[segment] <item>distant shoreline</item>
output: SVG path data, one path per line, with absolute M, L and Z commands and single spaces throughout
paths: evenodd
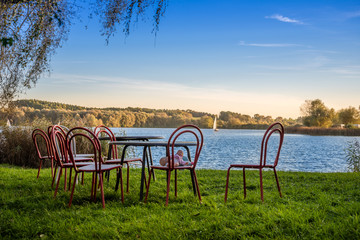
M 351 129 L 347 128 L 329 128 L 311 127 L 297 126 L 299 127 L 289 126 L 285 128 L 285 133 L 288 134 L 300 134 L 316 136 L 353 136 L 360 137 L 360 128 L 355 128 Z M 245 125 L 241 126 L 243 127 L 237 128 L 219 128 L 219 131 L 224 130 L 266 130 L 268 126 L 269 125 L 251 125 L 253 126 Z M 129 127 L 132 128 L 143 128 L 141 127 Z M 161 127 L 152 127 L 155 128 L 163 128 Z M 163 127 L 166 128 L 172 128 L 170 127 Z M 210 128 L 204 128 L 207 129 L 212 129 Z
M 310 127 L 286 127 L 285 129 L 285 133 L 296 134 L 301 134 L 319 136 L 360 136 L 360 128 L 330 128 Z

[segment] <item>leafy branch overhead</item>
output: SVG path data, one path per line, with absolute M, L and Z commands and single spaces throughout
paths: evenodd
M 81 9 L 81 2 L 73 0 L 9 0 L 0 2 L 0 107 L 5 106 L 20 93 L 34 86 L 43 73 L 49 72 L 50 62 L 51 57 L 67 38 L 71 24 L 77 14 Z M 117 32 L 117 28 L 120 27 L 126 35 L 130 35 L 131 23 L 138 20 L 140 16 L 145 17 L 147 11 L 153 10 L 152 14 L 154 23 L 153 32 L 157 33 L 161 17 L 165 12 L 167 0 L 93 0 L 93 4 L 88 4 L 93 7 L 92 12 L 99 14 L 99 18 L 102 23 L 101 33 L 105 38 L 106 42 Z

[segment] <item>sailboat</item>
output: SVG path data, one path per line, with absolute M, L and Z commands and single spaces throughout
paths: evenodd
M 217 129 L 217 121 L 216 123 L 217 119 L 216 117 L 214 118 L 213 129 L 215 131 L 219 131 L 219 129 Z

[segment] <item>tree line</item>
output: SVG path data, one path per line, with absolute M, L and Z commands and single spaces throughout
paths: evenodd
M 139 108 L 130 107 L 124 108 L 88 108 L 79 106 L 60 103 L 36 100 L 18 100 L 11 103 L 10 109 L 2 109 L 0 113 L 2 121 L 2 125 L 6 124 L 8 118 L 11 124 L 21 126 L 38 121 L 46 121 L 49 125 L 54 124 L 64 124 L 69 122 L 84 126 L 94 126 L 102 124 L 111 127 L 167 127 L 172 128 L 184 124 L 195 124 L 202 128 L 212 128 L 216 115 L 208 113 L 189 110 L 178 110 Z M 227 111 L 221 111 L 218 117 L 217 124 L 218 128 L 264 128 L 275 121 L 280 121 L 287 126 L 292 126 L 300 123 L 296 119 L 288 119 L 280 117 L 273 119 L 272 117 L 256 114 L 253 116 Z
M 352 106 L 335 111 L 333 108 L 328 108 L 319 98 L 314 100 L 306 100 L 304 104 L 300 107 L 303 115 L 302 121 L 304 126 L 311 127 L 334 127 L 342 125 L 347 128 L 351 128 L 354 127 L 354 124 L 360 124 L 360 105 L 358 109 Z
M 45 122 L 50 125 L 55 124 L 73 124 L 90 127 L 103 124 L 112 127 L 142 127 L 157 128 L 166 127 L 173 128 L 183 124 L 194 124 L 204 128 L 212 128 L 215 117 L 217 117 L 217 127 L 231 129 L 263 129 L 272 123 L 276 121 L 283 123 L 286 127 L 297 127 L 301 126 L 326 128 L 329 127 L 338 127 L 342 124 L 348 128 L 354 127 L 354 124 L 360 124 L 360 108 L 350 107 L 336 111 L 332 108 L 328 108 L 320 99 L 310 100 L 306 100 L 300 109 L 304 115 L 295 119 L 279 117 L 275 118 L 258 114 L 252 116 L 244 114 L 227 111 L 221 111 L 219 116 L 209 113 L 190 110 L 184 110 L 154 109 L 134 107 L 120 108 L 90 108 L 74 105 L 38 100 L 19 100 L 12 102 L 9 108 L 2 108 L 0 111 L 1 120 L 0 124 L 5 125 L 8 119 L 12 125 L 22 126 L 39 121 Z

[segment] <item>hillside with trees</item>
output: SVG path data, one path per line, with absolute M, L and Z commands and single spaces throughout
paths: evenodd
M 225 129 L 264 129 L 270 124 L 276 121 L 282 122 L 291 132 L 298 133 L 312 131 L 316 134 L 326 129 L 344 128 L 358 128 L 356 124 L 360 124 L 360 111 L 354 107 L 349 107 L 336 111 L 332 108 L 326 107 L 324 103 L 319 99 L 311 100 L 306 100 L 301 109 L 303 116 L 296 119 L 279 117 L 275 118 L 258 114 L 252 116 L 244 114 L 227 111 L 221 111 L 219 116 L 210 113 L 187 110 L 154 109 L 134 107 L 120 108 L 108 107 L 110 108 L 91 108 L 67 104 L 37 100 L 22 100 L 14 101 L 7 109 L 3 107 L 0 111 L 1 119 L 0 125 L 5 125 L 8 119 L 12 125 L 22 126 L 29 125 L 35 122 L 45 122 L 50 125 L 55 124 L 75 124 L 83 126 L 94 126 L 102 124 L 112 127 L 132 127 L 155 128 L 173 128 L 183 124 L 194 124 L 204 128 L 212 128 L 215 116 L 217 119 L 217 127 Z
M 111 127 L 147 127 L 151 128 L 160 127 L 176 127 L 183 124 L 195 124 L 203 128 L 211 128 L 215 117 L 214 114 L 189 110 L 180 110 L 137 108 L 130 107 L 126 108 L 90 108 L 60 103 L 36 100 L 20 100 L 12 102 L 11 110 L 2 109 L 0 113 L 4 125 L 8 118 L 12 125 L 25 125 L 37 121 L 46 121 L 50 124 L 55 124 L 74 121 L 84 126 L 95 126 L 100 124 L 104 124 Z M 218 128 L 232 128 L 236 129 L 245 128 L 263 128 L 275 121 L 281 121 L 287 126 L 291 126 L 299 124 L 299 119 L 288 119 L 280 117 L 274 119 L 269 116 L 265 116 L 258 114 L 251 116 L 227 111 L 227 112 L 222 111 L 218 117 Z

